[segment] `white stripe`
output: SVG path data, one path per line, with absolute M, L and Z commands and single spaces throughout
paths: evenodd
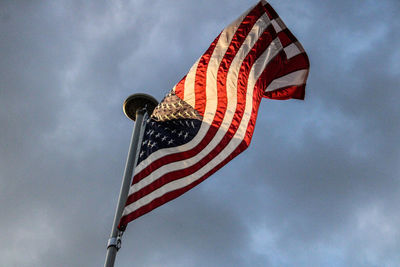
M 217 99 L 209 99 L 212 101 L 207 101 L 207 105 L 205 110 L 203 122 L 195 138 L 189 142 L 183 145 L 169 148 L 161 149 L 153 153 L 139 164 L 135 169 L 135 175 L 141 171 L 154 161 L 168 154 L 177 153 L 189 150 L 195 147 L 204 137 L 208 130 L 216 111 L 216 103 Z M 207 83 L 206 87 L 210 92 L 216 89 L 216 74 L 212 73 L 213 70 L 210 64 L 218 67 L 222 59 L 221 55 L 224 55 L 236 31 L 245 17 L 246 17 L 249 11 L 248 11 L 232 23 L 226 28 L 222 32 L 210 60 L 209 66 L 207 70 Z M 208 96 L 208 90 L 206 95 Z
M 194 108 L 195 106 L 195 80 L 197 68 L 199 62 L 201 58 L 199 58 L 196 62 L 191 68 L 186 77 L 184 85 L 184 98 L 183 100 Z
M 238 130 L 230 141 L 230 143 L 225 147 L 221 153 L 220 153 L 202 168 L 191 175 L 171 182 L 154 191 L 133 203 L 125 207 L 124 214 L 128 214 L 148 204 L 152 201 L 162 196 L 167 193 L 184 187 L 194 182 L 199 179 L 228 157 L 240 144 L 244 138 L 249 124 L 252 112 L 254 87 L 256 82 L 270 60 L 276 56 L 281 49 L 279 40 L 275 39 L 268 48 L 253 65 L 249 75 L 249 77 L 246 95 L 246 104 L 243 118 L 242 119 Z
M 304 83 L 307 77 L 308 71 L 308 69 L 304 69 L 302 70 L 296 71 L 289 74 L 281 77 L 272 81 L 271 84 L 267 87 L 266 91 L 273 91 L 277 89 L 289 86 L 300 85 Z
M 287 28 L 286 27 L 286 26 L 280 18 L 279 17 L 271 21 L 272 24 L 276 33 L 278 33 Z
M 291 43 L 291 44 L 285 47 L 284 50 L 286 54 L 287 58 L 288 59 L 289 59 L 301 53 L 301 51 L 298 47 L 296 43 Z
M 191 158 L 179 161 L 176 161 L 162 166 L 153 172 L 148 176 L 132 186 L 130 190 L 129 194 L 136 192 L 148 185 L 167 173 L 192 166 L 202 159 L 214 149 L 220 142 L 225 135 L 226 131 L 230 128 L 236 109 L 237 101 L 237 84 L 240 66 L 248 53 L 254 45 L 260 36 L 268 26 L 270 22 L 266 14 L 257 21 L 243 43 L 232 62 L 227 75 L 227 109 L 221 125 L 213 139 L 209 142 L 205 148 L 201 150 L 198 154 Z M 217 99 L 217 96 L 211 96 L 209 97 Z M 208 97 L 208 90 L 207 95 Z

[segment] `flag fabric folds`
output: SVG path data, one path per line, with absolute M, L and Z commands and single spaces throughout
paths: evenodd
M 288 29 L 271 6 L 265 1 L 261 1 L 224 29 L 192 67 L 188 73 L 166 96 L 146 121 L 144 127 L 142 141 L 130 190 L 119 228 L 124 229 L 129 222 L 186 192 L 203 181 L 248 147 L 254 130 L 259 104 L 263 97 L 273 99 L 304 99 L 306 81 L 309 68 L 308 58 L 302 46 Z

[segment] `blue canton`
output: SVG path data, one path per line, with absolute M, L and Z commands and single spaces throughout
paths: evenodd
M 199 130 L 202 121 L 195 119 L 183 119 L 163 121 L 156 121 L 150 118 L 146 122 L 145 130 L 143 135 L 142 144 L 139 155 L 137 165 L 151 154 L 159 149 L 173 147 L 181 145 L 186 143 L 192 140 Z

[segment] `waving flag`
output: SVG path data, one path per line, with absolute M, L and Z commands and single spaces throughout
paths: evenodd
M 130 221 L 175 198 L 202 182 L 249 146 L 254 129 L 259 105 L 262 97 L 273 99 L 304 99 L 305 86 L 309 67 L 308 58 L 301 45 L 288 29 L 270 5 L 266 1 L 261 1 L 223 30 L 207 50 L 192 67 L 188 73 L 172 90 L 156 108 L 144 125 L 143 137 L 138 159 L 124 212 L 119 226 L 122 230 Z

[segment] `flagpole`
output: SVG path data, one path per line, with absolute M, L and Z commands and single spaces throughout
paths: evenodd
M 126 116 L 136 122 L 132 133 L 130 145 L 125 167 L 124 173 L 119 195 L 118 202 L 114 217 L 111 233 L 107 245 L 107 252 L 104 267 L 113 267 L 114 265 L 116 254 L 121 246 L 121 239 L 123 232 L 118 229 L 118 225 L 120 221 L 125 205 L 127 198 L 133 172 L 137 159 L 138 146 L 141 138 L 141 134 L 143 119 L 146 114 L 151 114 L 158 103 L 152 96 L 145 94 L 133 94 L 126 99 L 123 105 L 123 109 Z

